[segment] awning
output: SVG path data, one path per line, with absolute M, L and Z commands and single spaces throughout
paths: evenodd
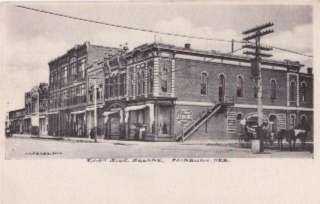
M 86 111 L 92 111 L 96 108 L 94 106 L 92 107 L 88 107 L 87 106 Z M 103 105 L 98 105 L 97 108 L 103 108 Z
M 58 114 L 58 111 L 54 111 L 56 112 L 49 112 L 46 114 Z
M 69 114 L 80 114 L 85 113 L 85 110 L 83 110 L 79 111 L 72 112 Z
M 121 114 L 120 110 L 118 111 L 114 111 L 104 112 L 103 115 L 105 118 L 104 119 L 104 123 L 107 123 L 109 118 L 109 115 L 113 114 L 118 113 L 120 112 L 120 115 L 121 119 L 120 119 L 122 122 L 122 114 Z
M 139 110 L 143 109 L 147 107 L 147 105 L 138 105 L 136 106 L 126 107 L 125 110 L 126 112 L 130 111 Z
M 105 112 L 104 111 L 103 116 L 105 116 L 105 117 L 115 113 L 118 113 L 120 111 L 108 111 L 110 112 Z
M 150 111 L 149 110 L 150 121 L 150 125 L 152 125 L 154 120 L 154 104 L 147 104 L 143 105 L 140 105 L 128 107 L 125 108 L 125 122 L 128 122 L 128 118 L 129 116 L 128 112 L 130 111 L 141 110 L 146 108 L 149 107 Z M 151 126 L 150 127 L 151 129 Z

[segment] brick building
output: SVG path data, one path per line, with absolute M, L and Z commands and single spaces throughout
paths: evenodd
M 48 135 L 63 136 L 73 136 L 84 137 L 87 135 L 86 120 L 87 94 L 87 80 L 86 73 L 87 67 L 97 60 L 111 53 L 116 54 L 117 48 L 105 47 L 91 44 L 87 42 L 81 45 L 77 45 L 62 55 L 49 62 L 49 107 L 48 112 L 49 126 Z
M 6 121 L 7 125 L 9 125 L 5 127 L 9 127 L 10 125 L 10 129 L 11 133 L 18 134 L 22 134 L 23 132 L 23 123 L 25 115 L 25 109 L 23 108 L 21 109 L 19 109 L 11 111 L 8 114 L 8 121 Z
M 101 132 L 101 137 L 116 139 L 165 141 L 174 141 L 182 137 L 190 139 L 197 139 L 230 138 L 235 137 L 239 121 L 243 118 L 255 114 L 257 101 L 255 88 L 251 76 L 251 63 L 249 58 L 241 56 L 220 53 L 215 51 L 192 50 L 189 44 L 184 47 L 178 47 L 170 45 L 153 43 L 141 45 L 129 52 L 121 52 L 108 58 L 105 62 L 96 65 L 100 71 L 105 70 L 105 85 L 100 85 L 104 93 L 105 102 L 99 102 L 98 121 Z M 313 76 L 310 68 L 307 73 L 299 72 L 302 66 L 299 62 L 285 61 L 264 60 L 262 63 L 264 116 L 279 130 L 294 127 L 300 124 L 313 124 Z
M 23 132 L 29 134 L 47 134 L 47 120 L 48 98 L 48 84 L 46 83 L 40 83 L 39 85 L 35 86 L 29 91 L 25 93 L 25 113 L 23 125 Z

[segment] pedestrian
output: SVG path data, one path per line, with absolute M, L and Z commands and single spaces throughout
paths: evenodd
M 91 139 L 95 139 L 95 128 L 92 128 L 90 131 L 90 137 Z

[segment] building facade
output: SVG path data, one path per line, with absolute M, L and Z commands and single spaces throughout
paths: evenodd
M 23 125 L 23 132 L 27 134 L 44 135 L 48 134 L 47 133 L 47 125 L 48 127 L 47 120 L 48 98 L 48 84 L 46 83 L 40 83 L 39 85 L 35 86 L 29 91 L 25 93 L 25 113 Z
M 21 133 L 60 136 L 89 137 L 91 132 L 97 127 L 98 138 L 112 139 L 158 141 L 174 141 L 188 139 L 198 140 L 236 138 L 241 119 L 257 115 L 257 88 L 252 78 L 253 65 L 250 58 L 236 55 L 217 52 L 192 49 L 190 44 L 180 47 L 161 43 L 144 44 L 129 51 L 126 47 L 122 49 L 92 45 L 88 42 L 81 45 L 77 45 L 62 55 L 49 62 L 49 84 L 41 83 L 25 94 L 25 108 L 9 112 L 9 122 L 16 133 Z M 312 68 L 308 68 L 306 73 L 301 72 L 302 64 L 288 60 L 281 61 L 263 60 L 261 64 L 262 70 L 262 95 L 264 119 L 268 121 L 270 127 L 278 131 L 282 129 L 289 129 L 299 127 L 309 129 L 313 138 L 313 77 Z
M 251 78 L 251 63 L 250 58 L 211 51 L 204 51 L 191 49 L 189 44 L 185 47 L 177 47 L 170 45 L 153 43 L 140 46 L 129 52 L 119 54 L 108 58 L 104 63 L 105 69 L 104 101 L 99 104 L 99 114 L 98 123 L 104 138 L 134 140 L 169 141 L 174 141 L 180 138 L 199 139 L 220 139 L 236 137 L 237 128 L 240 120 L 256 113 L 257 95 L 255 86 Z M 292 128 L 302 124 L 313 124 L 313 76 L 310 68 L 307 74 L 299 72 L 302 66 L 299 62 L 264 60 L 262 64 L 263 88 L 263 106 L 265 118 L 278 130 Z
M 84 44 L 75 46 L 64 54 L 49 62 L 49 100 L 48 117 L 49 127 L 48 131 L 49 135 L 58 136 L 68 136 L 87 137 L 86 117 L 87 97 L 87 79 L 86 75 L 87 67 L 97 60 L 102 59 L 107 55 L 116 53 L 118 49 L 114 48 L 95 45 L 90 44 L 89 42 L 85 42 Z
M 6 127 L 10 127 L 10 129 L 11 133 L 16 134 L 22 134 L 23 132 L 23 123 L 25 115 L 25 109 L 23 108 L 21 109 L 19 109 L 11 111 L 8 114 L 8 121 L 6 121 L 7 125 Z

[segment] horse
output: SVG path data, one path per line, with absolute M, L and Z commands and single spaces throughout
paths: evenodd
M 278 145 L 281 151 L 283 148 L 283 139 L 285 139 L 288 141 L 289 145 L 289 149 L 290 151 L 294 151 L 296 148 L 296 140 L 299 139 L 300 139 L 301 143 L 301 147 L 304 148 L 307 135 L 307 131 L 302 129 L 293 129 L 285 130 L 287 129 L 282 129 L 276 134 L 276 138 L 278 142 Z

